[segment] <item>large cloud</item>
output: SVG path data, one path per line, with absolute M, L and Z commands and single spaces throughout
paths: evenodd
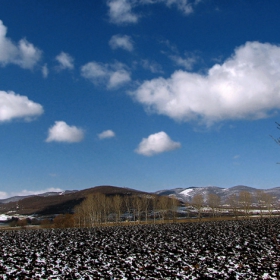
M 27 120 L 31 120 L 30 119 L 40 115 L 44 112 L 43 107 L 39 104 L 32 101 L 27 98 L 29 97 L 19 95 L 11 91 L 8 92 L 4 91 L 0 91 L 0 122 L 10 121 L 11 120 L 17 118 L 23 118 Z
M 61 70 L 68 69 L 73 69 L 74 67 L 74 59 L 68 54 L 64 52 L 61 52 L 60 54 L 56 56 L 56 60 L 59 62 L 59 66 L 57 67 Z
M 112 36 L 109 42 L 110 47 L 113 49 L 115 49 L 120 48 L 131 52 L 133 49 L 133 42 L 130 36 L 117 34 Z
M 143 138 L 138 147 L 135 151 L 139 154 L 146 156 L 152 156 L 161 153 L 169 151 L 180 148 L 181 146 L 180 142 L 175 142 L 171 140 L 169 136 L 164 132 L 163 131 L 151 135 L 147 138 Z
M 141 103 L 149 110 L 158 114 L 166 115 L 173 119 L 181 121 L 188 121 L 195 120 L 210 125 L 215 122 L 231 119 L 231 120 L 242 119 L 259 119 L 268 117 L 273 111 L 280 108 L 280 47 L 272 44 L 255 42 L 247 42 L 246 44 L 237 48 L 232 56 L 226 60 L 223 64 L 216 64 L 208 71 L 206 75 L 182 71 L 176 71 L 169 79 L 159 78 L 143 82 L 141 86 L 135 91 L 130 94 Z
M 79 142 L 83 140 L 84 136 L 84 132 L 82 129 L 78 128 L 75 126 L 70 126 L 63 121 L 56 121 L 55 123 L 49 130 L 48 139 L 47 137 L 46 142 L 53 142 L 51 141 L 59 142 L 66 142 L 70 143 Z
M 130 75 L 130 74 L 123 63 L 106 64 L 98 63 L 93 61 L 88 63 L 81 68 L 81 74 L 84 78 L 89 79 L 92 83 L 97 84 L 106 84 L 108 89 L 113 89 L 118 87 L 130 81 L 131 80 Z
M 25 39 L 21 39 L 17 45 L 10 40 L 10 39 L 6 37 L 7 32 L 7 28 L 4 26 L 2 21 L 0 19 L 0 65 L 4 66 L 10 63 L 18 65 L 23 68 L 28 69 L 32 69 L 38 62 L 41 58 L 42 52 L 32 44 Z

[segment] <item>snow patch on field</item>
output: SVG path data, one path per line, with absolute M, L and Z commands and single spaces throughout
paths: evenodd
M 4 214 L 0 214 L 0 223 L 2 221 L 6 221 L 11 219 L 11 216 L 6 215 Z

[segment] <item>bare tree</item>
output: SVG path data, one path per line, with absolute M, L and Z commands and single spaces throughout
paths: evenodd
M 85 199 L 82 203 L 74 208 L 74 225 L 80 227 L 86 227 L 90 226 L 90 218 L 89 212 L 90 210 L 88 206 L 89 204 L 89 200 L 87 199 Z
M 170 199 L 170 201 L 172 216 L 173 222 L 177 221 L 177 213 L 179 204 L 179 200 L 174 196 L 173 195 Z
M 203 195 L 199 194 L 197 194 L 193 196 L 192 201 L 192 205 L 195 209 L 196 207 L 196 209 L 198 213 L 198 217 L 200 221 L 201 219 L 201 211 L 204 204 L 204 200 Z
M 246 191 L 241 191 L 239 194 L 239 198 L 240 204 L 242 207 L 245 214 L 245 216 L 247 216 L 248 217 L 250 213 L 252 202 L 252 196 L 250 192 Z
M 142 198 L 142 205 L 145 216 L 145 220 L 147 224 L 148 221 L 148 215 L 150 207 L 151 199 L 148 195 L 143 195 Z
M 221 200 L 219 196 L 218 195 L 213 193 L 209 193 L 207 199 L 208 206 L 211 208 L 212 212 L 212 216 L 214 217 L 216 215 L 218 207 L 220 206 Z
M 105 221 L 107 214 L 107 204 L 106 197 L 104 194 L 100 193 L 95 193 L 93 197 L 93 202 L 95 206 L 94 209 L 95 209 L 96 221 L 99 225 L 100 224 L 104 221 Z
M 79 228 L 84 226 L 83 220 L 84 218 L 84 214 L 82 210 L 83 210 L 81 206 L 82 205 L 77 205 L 74 209 L 74 227 L 79 227 Z
M 166 196 L 161 196 L 158 201 L 157 206 L 158 211 L 162 219 L 162 222 L 166 219 L 169 208 L 169 198 Z
M 266 210 L 268 211 L 270 218 L 272 215 L 272 213 L 274 208 L 275 198 L 271 195 L 267 193 L 264 193 L 263 197 L 264 203 L 266 207 Z
M 118 222 L 120 221 L 122 206 L 122 197 L 121 199 L 120 195 L 115 195 L 113 198 L 113 208 L 116 215 L 115 217 L 116 217 L 115 221 Z
M 133 195 L 133 204 L 136 211 L 137 221 L 140 222 L 141 220 L 141 213 L 143 209 L 143 204 L 142 199 L 139 195 L 135 195 L 134 197 Z
M 103 212 L 104 222 L 107 223 L 108 221 L 108 217 L 110 212 L 112 208 L 111 198 L 107 196 L 104 196 L 106 197 L 102 200 L 103 206 Z
M 94 227 L 94 225 L 97 219 L 97 206 L 96 206 L 93 194 L 89 194 L 86 199 L 82 202 L 82 206 L 85 207 L 85 211 L 86 217 L 90 227 Z
M 124 211 L 125 211 L 129 218 L 129 220 L 132 215 L 132 197 L 129 195 L 127 195 L 123 197 L 123 203 Z
M 229 196 L 228 201 L 227 201 L 230 206 L 231 209 L 236 219 L 238 219 L 239 205 L 239 196 L 238 198 L 237 194 L 233 194 Z
M 87 196 L 81 204 L 75 207 L 74 212 L 74 225 L 80 227 L 92 227 L 96 224 L 100 224 L 101 223 L 105 220 L 107 219 L 107 210 L 108 204 L 106 201 L 106 197 L 104 194 L 98 193 L 94 193 L 96 194 L 91 194 Z
M 153 221 L 155 225 L 156 215 L 158 201 L 158 197 L 155 195 L 153 195 L 151 196 L 152 204 L 153 220 Z
M 263 218 L 263 216 L 265 204 L 264 198 L 265 194 L 263 190 L 257 190 L 255 194 L 255 196 L 257 204 L 258 209 L 260 212 L 261 218 Z

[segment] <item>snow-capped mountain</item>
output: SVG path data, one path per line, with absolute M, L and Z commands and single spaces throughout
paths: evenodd
M 67 191 L 57 192 L 46 192 L 41 194 L 37 194 L 24 196 L 15 196 L 4 199 L 0 199 L 0 204 L 3 203 L 1 204 L 12 202 L 16 202 L 24 199 L 30 197 L 37 197 L 35 196 L 43 197 L 47 197 L 51 196 L 62 195 L 77 192 L 77 190 L 65 190 Z
M 199 194 L 203 195 L 205 201 L 210 193 L 212 193 L 218 195 L 221 199 L 222 203 L 225 203 L 232 194 L 234 194 L 238 195 L 242 191 L 246 191 L 252 193 L 250 194 L 255 194 L 259 189 L 241 185 L 237 186 L 236 186 L 229 188 L 223 188 L 214 186 L 200 187 L 177 188 L 157 191 L 156 194 L 161 195 L 174 196 L 184 202 L 191 202 L 192 198 L 196 195 Z M 266 193 L 268 193 L 280 200 L 280 187 L 275 187 L 277 188 L 265 189 L 261 189 Z

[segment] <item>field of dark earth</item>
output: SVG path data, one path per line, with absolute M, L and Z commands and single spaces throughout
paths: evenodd
M 0 230 L 0 279 L 280 279 L 280 218 L 265 219 L 191 223 L 103 227 L 99 228 L 71 229 L 9 230 Z

